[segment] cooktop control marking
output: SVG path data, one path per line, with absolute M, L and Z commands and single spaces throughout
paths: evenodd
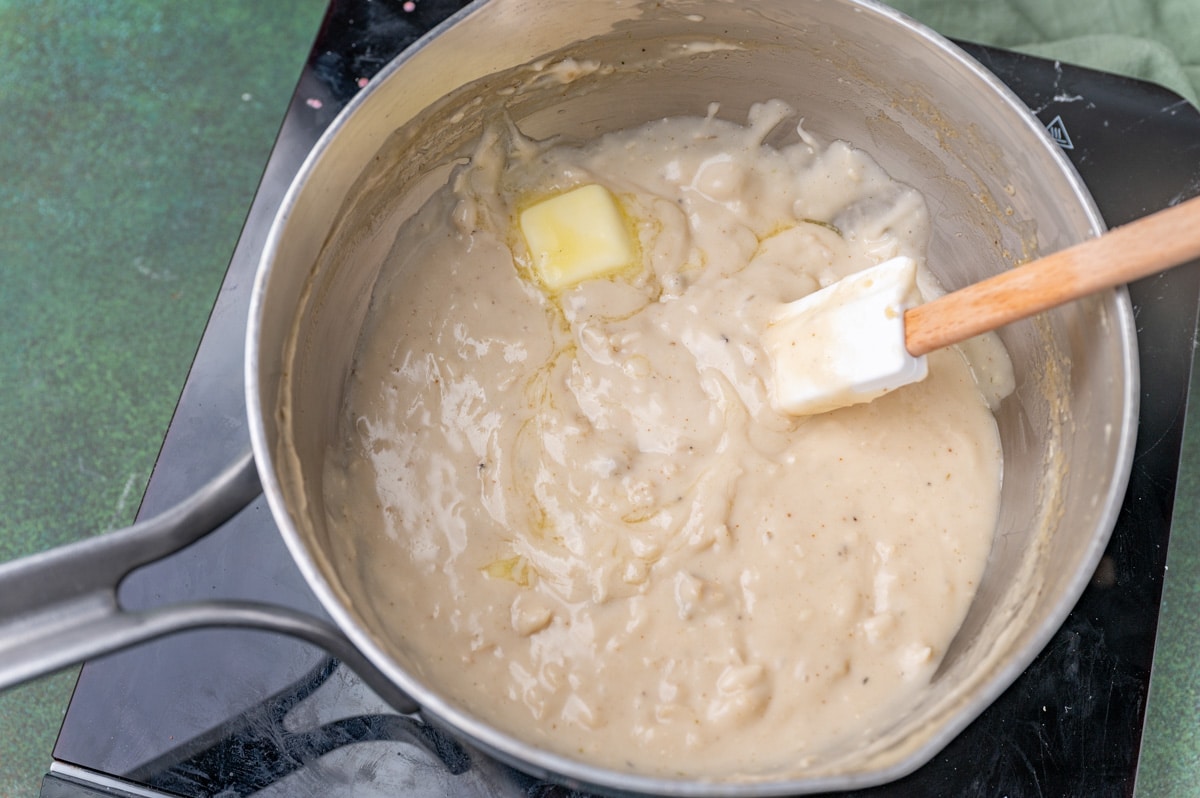
M 1045 126 L 1047 130 L 1058 145 L 1065 150 L 1070 150 L 1074 149 L 1074 145 L 1063 121 L 1060 115 L 1056 115 L 1053 120 Z

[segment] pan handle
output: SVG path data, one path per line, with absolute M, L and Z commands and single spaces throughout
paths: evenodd
M 259 495 L 261 488 L 252 453 L 246 454 L 190 497 L 157 516 L 126 528 L 0 565 L 0 691 L 73 664 L 175 632 L 204 627 L 240 627 L 287 634 L 323 648 L 348 665 L 378 695 L 402 713 L 416 712 L 418 705 L 377 668 L 334 625 L 293 609 L 247 601 L 213 601 L 193 602 L 134 612 L 122 609 L 116 592 L 122 580 L 133 570 L 182 549 L 225 523 Z

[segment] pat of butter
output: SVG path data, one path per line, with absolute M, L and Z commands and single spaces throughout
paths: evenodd
M 635 250 L 616 200 L 605 187 L 594 184 L 588 184 L 533 205 L 520 214 L 519 223 L 532 259 L 532 265 L 538 278 L 547 289 L 554 291 L 565 289 L 582 281 L 614 273 L 630 266 L 634 262 Z

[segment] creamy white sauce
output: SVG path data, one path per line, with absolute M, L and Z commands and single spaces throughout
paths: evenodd
M 345 399 L 345 446 L 328 454 L 324 489 L 334 551 L 366 579 L 396 651 L 433 687 L 480 717 L 536 745 L 599 764 L 651 774 L 746 775 L 852 747 L 890 720 L 929 680 L 968 607 L 991 544 L 1001 478 L 1000 443 L 988 403 L 1004 393 L 1006 362 L 994 342 L 975 345 L 988 383 L 986 402 L 960 350 L 934 353 L 928 379 L 866 404 L 802 420 L 777 414 L 769 400 L 770 364 L 759 339 L 773 309 L 861 268 L 902 253 L 922 262 L 929 220 L 920 194 L 892 180 L 865 154 L 841 142 L 820 146 L 803 132 L 779 149 L 762 144 L 793 112 L 779 102 L 756 106 L 746 127 L 709 117 L 665 120 L 576 147 L 529 142 L 510 130 L 489 130 L 475 155 L 400 233 L 378 286 Z M 602 183 L 619 198 L 641 245 L 643 268 L 548 295 L 532 281 L 513 219 L 527 203 L 586 182 Z

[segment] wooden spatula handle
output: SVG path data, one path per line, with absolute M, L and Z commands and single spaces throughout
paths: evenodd
M 1101 236 L 1015 268 L 905 311 L 906 349 L 916 357 L 1105 289 L 1124 284 L 1200 257 L 1200 196 L 1114 229 Z

